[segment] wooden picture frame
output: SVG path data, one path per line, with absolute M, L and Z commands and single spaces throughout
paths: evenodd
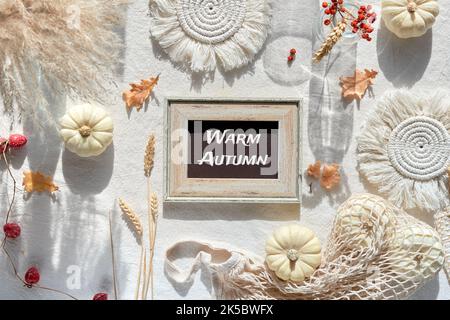
M 301 195 L 300 188 L 301 164 L 301 99 L 229 99 L 167 98 L 165 113 L 165 202 L 227 202 L 250 203 L 300 203 Z M 229 123 L 231 127 L 235 124 L 255 123 L 263 126 L 277 123 L 277 127 L 268 139 L 272 139 L 269 144 L 276 145 L 276 158 L 272 155 L 277 161 L 270 160 L 277 170 L 275 177 L 266 178 L 262 175 L 255 178 L 230 177 L 224 178 L 187 177 L 192 172 L 199 173 L 191 168 L 198 169 L 200 161 L 194 164 L 189 161 L 190 151 L 194 149 L 193 144 L 192 123 Z M 253 172 L 265 172 L 262 167 L 258 171 L 252 166 L 239 171 L 244 173 Z M 201 132 L 202 155 L 207 153 L 203 148 L 205 141 L 205 133 Z M 199 172 L 214 172 L 211 164 L 207 169 Z M 257 145 L 257 153 L 261 152 L 262 146 Z M 268 132 L 269 129 L 258 131 Z

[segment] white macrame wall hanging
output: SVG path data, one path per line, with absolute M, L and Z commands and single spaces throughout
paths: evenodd
M 150 0 L 151 28 L 151 35 L 168 54 L 173 61 L 187 65 L 193 72 L 213 71 L 219 63 L 226 72 L 249 64 L 262 47 L 267 37 L 270 25 L 270 6 L 268 0 Z
M 387 93 L 381 100 L 377 108 L 367 122 L 362 134 L 358 139 L 358 160 L 360 172 L 367 178 L 369 182 L 377 186 L 380 192 L 396 205 L 409 209 L 416 208 L 432 211 L 444 208 L 450 204 L 448 185 L 448 169 L 450 165 L 450 98 L 446 93 L 439 91 L 428 96 L 423 96 L 404 90 Z

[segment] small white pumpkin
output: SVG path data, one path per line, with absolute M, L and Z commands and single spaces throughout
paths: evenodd
M 312 231 L 307 228 L 295 224 L 281 227 L 275 231 L 273 235 L 269 238 L 266 244 L 266 262 L 269 268 L 281 279 L 285 281 L 303 282 L 305 279 L 310 277 L 321 264 L 321 245 L 319 240 Z
M 377 242 L 381 242 L 385 238 L 389 237 L 393 232 L 393 225 L 390 221 L 395 214 L 395 208 L 389 203 L 380 197 L 375 195 L 367 194 L 355 194 L 339 207 L 336 224 L 336 229 L 340 236 L 346 239 L 353 247 L 370 248 Z
M 87 104 L 83 104 L 72 107 L 60 121 L 60 133 L 67 149 L 81 157 L 88 157 L 97 156 L 103 153 L 113 141 L 113 122 L 104 109 L 95 105 Z
M 382 17 L 388 29 L 400 38 L 408 38 L 419 37 L 425 34 L 433 25 L 439 13 L 439 5 L 436 0 L 382 0 Z
M 418 280 L 431 278 L 441 269 L 444 263 L 444 250 L 439 237 L 435 230 L 428 226 L 423 224 L 418 224 L 410 226 L 401 226 L 397 232 L 391 250 L 393 260 L 397 260 L 392 265 L 393 270 L 402 278 L 407 279 L 416 279 Z

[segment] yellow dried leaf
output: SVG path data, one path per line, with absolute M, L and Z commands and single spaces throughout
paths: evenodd
M 135 107 L 139 112 L 148 100 L 154 88 L 158 83 L 160 75 L 156 77 L 152 77 L 148 80 L 141 80 L 140 84 L 132 83 L 130 84 L 131 88 L 130 90 L 123 92 L 123 99 L 125 102 L 128 109 Z
M 313 177 L 317 179 L 321 178 L 320 177 L 321 171 L 321 162 L 322 161 L 318 160 L 313 164 L 309 165 L 308 168 L 307 172 L 308 176 Z
M 374 80 L 378 73 L 378 71 L 365 69 L 364 71 L 356 70 L 353 76 L 349 77 L 340 77 L 340 84 L 342 88 L 342 95 L 344 99 L 351 101 L 355 99 L 360 101 L 364 95 L 369 87 L 374 84 L 373 78 Z
M 23 183 L 26 192 L 30 193 L 35 192 L 47 192 L 52 193 L 58 191 L 59 187 L 54 184 L 52 177 L 46 176 L 39 172 L 27 171 L 29 172 L 24 172 Z
M 340 170 L 340 166 L 337 164 L 332 164 L 330 165 L 324 165 L 323 168 L 322 175 L 320 183 L 323 188 L 327 190 L 331 190 L 332 189 L 340 183 L 341 178 L 339 170 Z

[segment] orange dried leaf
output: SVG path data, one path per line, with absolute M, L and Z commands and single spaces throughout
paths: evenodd
M 313 177 L 317 179 L 321 178 L 320 177 L 321 171 L 321 162 L 322 161 L 318 160 L 313 164 L 309 165 L 308 168 L 307 172 L 308 176 Z
M 340 183 L 341 178 L 339 170 L 340 170 L 340 166 L 337 164 L 332 164 L 330 165 L 324 165 L 322 173 L 322 175 L 320 183 L 323 188 L 327 190 L 331 190 L 332 189 Z
M 158 77 L 153 77 L 148 80 L 141 80 L 140 84 L 132 83 L 130 84 L 131 88 L 130 90 L 123 92 L 123 99 L 125 102 L 128 109 L 135 107 L 139 112 L 148 100 L 154 88 L 158 83 L 160 75 L 156 76 Z
M 58 191 L 59 188 L 53 182 L 52 177 L 46 176 L 39 172 L 33 172 L 29 171 L 24 173 L 23 184 L 25 191 L 29 193 L 36 192 L 47 192 L 52 193 Z
M 373 79 L 375 79 L 378 73 L 378 71 L 365 69 L 364 71 L 356 70 L 353 76 L 349 77 L 340 77 L 340 84 L 342 88 L 342 95 L 344 99 L 351 101 L 355 99 L 357 100 L 361 100 L 365 94 L 369 86 L 373 85 L 374 83 Z

